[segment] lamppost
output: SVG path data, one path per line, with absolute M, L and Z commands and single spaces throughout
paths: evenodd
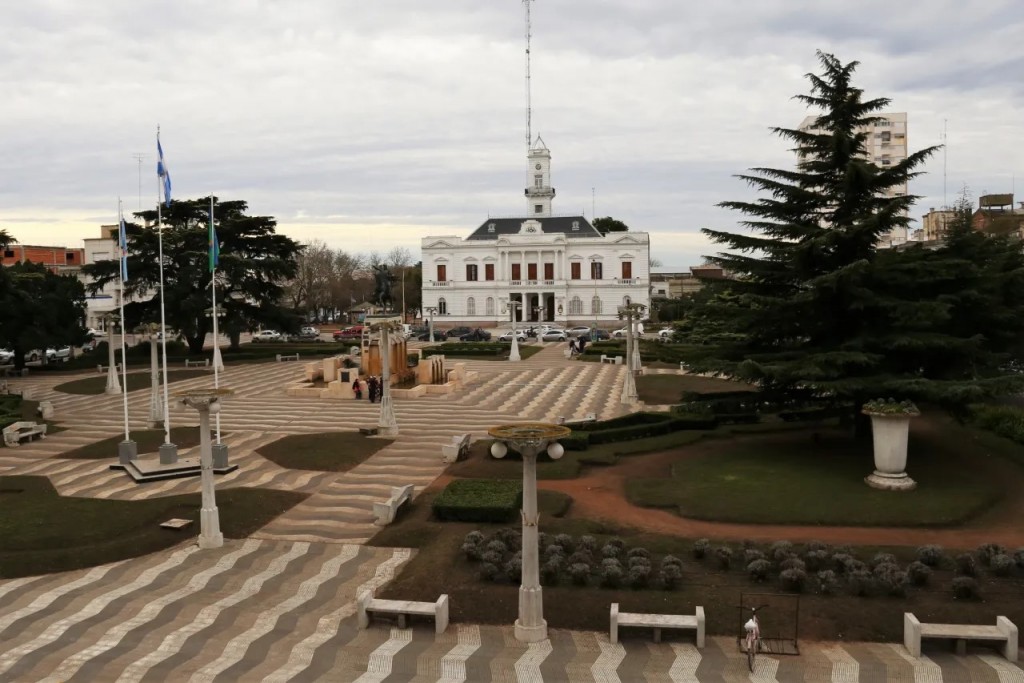
M 522 306 L 522 302 L 510 299 L 507 305 L 511 315 L 512 329 L 512 340 L 509 361 L 517 362 L 521 360 L 517 338 L 517 331 L 516 324 L 517 312 Z
M 433 330 L 434 315 L 438 310 L 438 308 L 433 306 L 423 308 L 425 312 L 429 314 L 429 342 L 434 344 L 434 328 Z
M 397 436 L 399 432 L 390 393 L 390 332 L 396 329 L 395 323 L 383 321 L 371 325 L 371 330 L 379 332 L 379 345 L 381 360 L 381 392 L 380 413 L 378 425 L 378 434 L 392 437 Z
M 215 312 L 213 307 L 206 309 L 205 314 L 213 319 L 213 332 L 214 348 L 212 365 L 214 377 L 214 388 L 219 390 L 219 374 L 224 368 L 219 346 L 219 339 L 218 318 L 223 317 L 227 312 L 218 304 Z M 221 432 L 220 415 L 218 410 L 215 420 L 215 428 L 216 442 L 212 447 L 213 467 L 218 468 L 228 467 L 228 446 L 221 441 Z
M 216 505 L 213 472 L 213 458 L 210 434 L 210 414 L 220 414 L 222 398 L 233 393 L 229 388 L 204 388 L 179 392 L 175 394 L 182 404 L 197 409 L 200 418 L 202 507 L 200 517 L 201 528 L 198 544 L 201 549 L 211 549 L 223 546 L 223 535 L 220 529 L 218 509 Z
M 151 365 L 150 372 L 151 389 L 150 398 L 149 428 L 153 429 L 162 424 L 163 418 L 163 408 L 160 390 L 160 381 L 157 342 L 157 331 L 159 327 L 154 322 L 136 327 L 136 332 L 140 334 L 147 334 L 149 339 Z
M 226 312 L 221 305 L 216 305 L 216 316 L 212 307 L 205 309 L 204 313 L 208 317 L 212 318 L 213 353 L 212 358 L 212 366 L 215 372 L 223 371 L 224 367 L 222 357 L 219 346 L 219 334 L 218 319 L 224 317 Z
M 121 385 L 117 374 L 114 347 L 114 335 L 115 323 L 119 321 L 119 316 L 116 312 L 112 311 L 103 315 L 102 318 L 105 322 L 105 327 L 107 334 L 108 358 L 108 369 L 105 393 L 109 395 L 117 395 L 121 394 Z
M 618 318 L 627 320 L 626 333 L 627 346 L 626 353 L 627 371 L 620 399 L 622 404 L 633 405 L 638 401 L 638 394 L 635 382 L 634 373 L 635 362 L 634 355 L 633 320 L 641 314 L 646 307 L 642 304 L 633 303 L 627 298 L 627 303 L 618 308 Z
M 491 447 L 491 454 L 496 458 L 502 458 L 507 454 L 509 446 L 521 454 L 523 461 L 522 554 L 521 585 L 519 593 L 519 616 L 515 623 L 515 638 L 523 642 L 539 642 L 547 639 L 547 625 L 543 615 L 542 589 L 539 580 L 539 550 L 536 472 L 537 455 L 546 448 L 549 456 L 554 460 L 561 458 L 565 451 L 557 439 L 566 438 L 572 431 L 565 426 L 542 423 L 526 423 L 493 427 L 487 431 L 495 440 Z

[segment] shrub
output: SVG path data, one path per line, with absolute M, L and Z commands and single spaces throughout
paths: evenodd
M 589 567 L 593 565 L 594 561 L 593 557 L 588 551 L 578 550 L 570 555 L 567 562 L 570 566 L 577 564 L 583 564 Z
M 542 532 L 538 532 L 538 548 L 545 548 L 552 543 L 552 539 L 549 533 Z
M 631 560 L 636 557 L 641 557 L 650 560 L 652 554 L 647 550 L 640 547 L 629 549 L 629 551 L 626 554 L 627 559 Z
M 558 584 L 562 566 L 560 559 L 553 559 L 545 563 L 541 568 L 541 583 L 546 586 L 552 586 Z
M 572 537 L 567 534 L 559 534 L 554 537 L 554 542 L 558 545 L 562 547 L 566 554 L 572 553 L 575 547 Z
M 818 571 L 824 569 L 828 563 L 829 557 L 827 550 L 821 549 L 809 551 L 805 554 L 804 559 L 807 569 L 811 571 Z
M 806 581 L 806 573 L 803 569 L 784 569 L 780 574 L 780 578 L 783 588 L 791 592 L 799 593 L 803 592 Z
M 977 576 L 977 562 L 974 556 L 969 553 L 963 553 L 956 556 L 955 560 L 956 566 L 956 573 L 963 576 L 972 577 Z
M 846 561 L 844 566 L 846 573 L 861 571 L 867 571 L 868 569 L 867 564 L 857 558 L 850 557 Z
M 667 555 L 662 558 L 661 565 L 662 569 L 663 568 L 670 565 L 678 566 L 681 571 L 683 566 L 682 561 L 678 558 L 672 555 Z
M 521 533 L 519 529 L 504 527 L 495 532 L 494 537 L 495 538 L 502 541 L 510 549 L 516 547 L 521 547 Z
M 481 554 L 481 561 L 488 564 L 493 564 L 497 566 L 502 564 L 504 559 L 504 554 L 493 550 L 489 550 Z
M 749 565 L 751 562 L 766 559 L 765 553 L 759 550 L 752 548 L 748 548 L 744 550 L 744 562 Z
M 897 564 L 896 557 L 890 553 L 878 553 L 871 559 L 871 568 L 873 569 L 882 564 Z
M 719 567 L 724 570 L 729 570 L 733 554 L 732 549 L 727 546 L 721 546 L 715 549 L 715 554 Z
M 850 554 L 844 553 L 836 553 L 832 555 L 831 560 L 834 570 L 839 573 L 846 573 L 846 568 L 849 561 L 854 559 Z
M 1006 554 L 998 554 L 991 557 L 989 564 L 990 570 L 995 576 L 1004 577 L 1011 575 L 1015 566 L 1014 560 Z
M 516 480 L 458 479 L 448 484 L 442 492 L 433 500 L 433 513 L 439 520 L 474 522 L 495 522 L 499 523 L 511 521 L 518 516 L 522 500 L 522 483 Z
M 917 552 L 919 561 L 930 567 L 936 567 L 941 563 L 944 558 L 944 552 L 942 546 L 930 544 L 918 548 Z
M 982 405 L 970 407 L 971 421 L 978 427 L 991 431 L 1000 436 L 1024 444 L 1024 415 L 1020 408 L 1012 406 Z
M 601 575 L 601 583 L 602 587 L 612 588 L 616 588 L 621 585 L 624 574 L 621 565 L 609 565 L 602 567 Z
M 613 566 L 622 569 L 622 564 L 618 559 L 614 558 L 605 558 L 601 563 L 602 570 L 607 567 Z
M 896 597 L 906 597 L 906 588 L 909 581 L 907 573 L 894 564 L 881 564 L 876 567 L 875 574 L 877 584 L 886 594 Z
M 480 565 L 479 574 L 481 579 L 489 581 L 493 581 L 499 574 L 499 568 L 497 564 L 485 561 Z
M 863 569 L 847 573 L 847 582 L 850 593 L 857 596 L 864 597 L 871 595 L 875 588 L 875 579 L 871 572 Z
M 569 565 L 569 570 L 570 576 L 574 584 L 581 586 L 585 586 L 587 584 L 591 571 L 589 564 L 579 563 Z
M 515 556 L 505 564 L 504 571 L 506 576 L 511 583 L 518 583 L 521 581 L 522 569 L 521 558 L 516 556 Z
M 504 555 L 508 551 L 508 547 L 504 541 L 495 538 L 487 543 L 486 548 L 487 551 L 495 552 Z
M 625 550 L 625 544 L 623 540 L 617 537 L 613 537 L 606 542 L 605 546 L 613 546 L 619 549 L 620 553 Z
M 919 561 L 914 561 L 909 564 L 907 568 L 907 574 L 910 581 L 917 586 L 924 586 L 928 584 L 932 571 L 927 565 Z
M 577 548 L 581 550 L 586 550 L 592 552 L 597 549 L 597 541 L 592 535 L 584 535 L 580 537 Z
M 806 566 L 803 560 L 791 555 L 782 561 L 779 565 L 781 570 L 796 569 L 802 571 L 806 571 Z
M 849 555 L 853 556 L 853 550 L 851 545 L 845 544 L 841 544 L 833 547 L 832 552 L 837 553 Z
M 628 575 L 628 581 L 630 586 L 635 589 L 645 588 L 648 584 L 651 570 L 650 565 L 646 564 L 637 564 L 629 566 Z
M 894 562 L 890 563 L 877 564 L 872 571 L 875 576 L 881 578 L 899 571 L 902 571 L 899 565 Z
M 793 545 L 790 541 L 782 540 L 771 544 L 769 551 L 769 555 L 775 563 L 780 563 L 789 556 L 793 554 Z
M 1006 549 L 998 544 L 990 543 L 986 543 L 979 546 L 976 551 L 976 555 L 983 565 L 989 566 L 993 557 L 997 555 L 1006 555 Z
M 827 595 L 833 595 L 838 591 L 839 585 L 836 574 L 833 570 L 824 570 L 817 572 L 817 574 L 820 593 Z
M 819 551 L 827 553 L 829 550 L 829 545 L 821 541 L 813 540 L 807 543 L 805 547 L 805 552 L 815 552 Z
M 609 558 L 616 558 L 620 556 L 621 552 L 621 548 L 610 543 L 603 546 L 601 552 L 604 557 Z
M 695 541 L 693 545 L 692 552 L 695 559 L 703 559 L 707 554 L 710 548 L 710 540 L 703 538 Z
M 978 585 L 976 579 L 966 576 L 959 576 L 952 579 L 952 589 L 955 599 L 975 599 L 979 597 Z
M 473 543 L 467 540 L 462 544 L 461 549 L 468 561 L 480 561 L 482 554 L 481 544 Z
M 1015 562 L 1018 567 L 1024 569 L 1024 548 L 1018 548 L 1015 552 L 1013 556 Z
M 759 582 L 766 580 L 771 570 L 771 563 L 762 558 L 763 559 L 756 559 L 747 564 L 747 571 L 751 579 L 751 580 Z
M 660 571 L 660 577 L 663 587 L 667 590 L 671 590 L 678 584 L 682 577 L 681 565 L 677 564 L 663 564 Z
M 484 542 L 485 538 L 484 534 L 477 530 L 468 533 L 464 539 L 464 543 L 470 543 L 476 545 L 480 545 Z
M 562 546 L 552 543 L 547 546 L 544 551 L 545 557 L 549 560 L 556 557 L 563 558 L 565 557 L 565 551 Z
M 638 566 L 644 566 L 651 567 L 651 561 L 649 558 L 641 556 L 634 556 L 627 559 L 627 564 L 629 567 Z

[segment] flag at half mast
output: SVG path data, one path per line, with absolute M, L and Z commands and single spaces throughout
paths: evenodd
M 158 177 L 162 179 L 162 184 L 164 199 L 167 207 L 169 208 L 171 204 L 172 186 L 170 174 L 164 159 L 164 156 L 158 130 L 157 137 L 158 156 L 157 169 Z
M 214 222 L 214 200 L 212 196 L 211 197 L 209 216 L 209 236 L 208 240 L 209 258 L 209 269 L 212 273 L 219 264 L 219 244 Z

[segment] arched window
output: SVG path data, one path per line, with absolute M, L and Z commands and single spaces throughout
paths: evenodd
M 468 297 L 466 304 L 466 316 L 476 316 L 475 297 Z
M 592 309 L 591 313 L 596 315 L 601 313 L 601 300 L 598 296 L 594 296 L 592 300 Z
M 569 315 L 572 316 L 576 315 L 577 316 L 583 314 L 583 308 L 581 299 L 577 296 L 573 296 L 569 303 Z
M 443 315 L 448 314 L 448 308 L 446 300 L 443 297 L 438 299 L 438 314 Z
M 627 306 L 631 304 L 631 299 L 629 295 L 623 297 L 623 301 L 622 304 L 623 306 Z
M 485 304 L 485 315 L 492 318 L 495 314 L 495 303 L 493 297 L 487 297 Z

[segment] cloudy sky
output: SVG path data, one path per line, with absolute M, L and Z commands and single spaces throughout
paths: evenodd
M 407 246 L 417 255 L 421 236 L 467 233 L 489 216 L 525 213 L 524 14 L 522 0 L 99 0 L 0 0 L 0 225 L 24 243 L 78 245 L 114 219 L 118 195 L 132 211 L 139 206 L 139 167 L 133 155 L 142 152 L 142 205 L 156 202 L 155 131 L 158 123 L 177 198 L 208 195 L 248 200 L 253 213 L 274 215 L 285 234 L 359 252 Z M 951 1 L 719 0 L 702 4 L 677 0 L 535 0 L 533 12 L 533 127 L 552 149 L 556 212 L 611 215 L 651 234 L 652 251 L 669 269 L 692 266 L 713 249 L 698 232 L 701 227 L 732 229 L 739 217 L 714 205 L 749 193 L 732 175 L 752 166 L 792 164 L 786 145 L 767 132 L 769 125 L 796 125 L 807 112 L 791 96 L 806 91 L 805 73 L 816 68 L 815 49 L 860 62 L 859 83 L 870 97 L 890 96 L 893 110 L 908 112 L 911 150 L 939 143 L 948 120 L 948 201 L 967 183 L 974 195 L 1024 187 L 1024 5 L 1013 0 Z M 943 203 L 943 154 L 937 154 L 910 191 L 921 196 L 915 216 Z

